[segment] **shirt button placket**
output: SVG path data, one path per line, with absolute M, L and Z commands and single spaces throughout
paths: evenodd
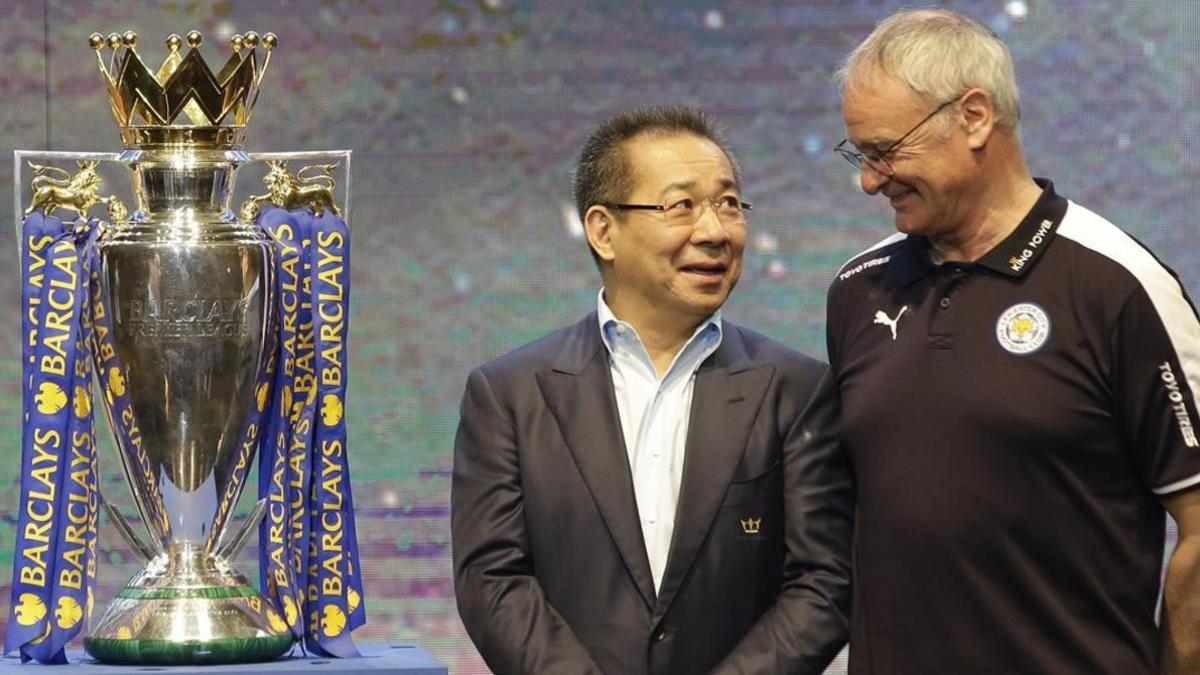
M 929 320 L 929 332 L 927 338 L 927 349 L 949 350 L 953 348 L 953 316 L 949 311 L 954 304 L 951 297 L 967 280 L 962 268 L 955 267 L 942 272 L 936 279 L 934 290 L 938 308 L 932 311 Z

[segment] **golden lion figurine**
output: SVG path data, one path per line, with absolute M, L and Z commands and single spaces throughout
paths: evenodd
M 122 220 L 127 213 L 124 204 L 114 194 L 103 198 L 96 193 L 103 180 L 96 171 L 97 161 L 77 161 L 80 170 L 72 176 L 68 171 L 60 168 L 29 163 L 35 174 L 31 181 L 34 197 L 23 215 L 27 216 L 41 208 L 46 216 L 50 216 L 57 209 L 74 211 L 78 218 L 87 218 L 89 210 L 96 204 L 105 204 L 112 220 Z
M 241 212 L 244 220 L 252 220 L 259 211 L 259 204 L 268 202 L 287 210 L 292 210 L 306 206 L 312 208 L 315 215 L 320 215 L 327 210 L 338 216 L 342 215 L 333 198 L 334 181 L 331 174 L 338 164 L 312 165 L 304 167 L 294 174 L 288 170 L 286 160 L 268 160 L 269 171 L 263 179 L 269 190 L 266 194 L 250 196 L 242 205 Z M 319 170 L 324 172 L 318 175 L 305 175 L 309 170 Z

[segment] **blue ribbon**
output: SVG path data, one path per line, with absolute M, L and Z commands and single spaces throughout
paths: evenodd
M 14 557 L 12 592 L 4 651 L 19 649 L 22 662 L 34 659 L 43 663 L 65 663 L 64 645 L 85 627 L 95 583 L 95 530 L 98 501 L 92 412 L 88 395 L 74 395 L 90 387 L 89 341 L 91 325 L 86 319 L 93 224 L 81 223 L 78 230 L 37 212 L 28 218 L 23 231 L 22 280 L 23 376 L 24 380 L 21 479 L 21 506 Z
M 96 572 L 96 547 L 99 497 L 91 389 L 92 363 L 90 346 L 93 330 L 89 289 L 91 270 L 95 259 L 93 244 L 100 228 L 90 227 L 82 250 L 76 252 L 79 270 L 76 292 L 78 299 L 78 333 L 75 347 L 74 382 L 69 393 L 68 454 L 64 460 L 59 534 L 55 558 L 56 582 L 53 588 L 51 607 L 54 611 L 54 627 L 44 645 L 39 646 L 44 654 L 65 662 L 64 648 L 82 629 L 93 607 Z
M 297 312 L 297 338 L 295 348 L 295 372 L 292 382 L 293 408 L 290 420 L 290 439 L 288 449 L 289 477 L 289 500 L 292 505 L 291 556 L 302 617 L 309 612 L 308 578 L 310 573 L 312 552 L 311 529 L 311 493 L 314 419 L 316 408 L 316 374 L 314 370 L 314 338 L 312 314 L 311 260 L 312 256 L 311 213 L 299 210 L 291 212 L 300 246 L 299 280 L 300 284 L 299 302 Z M 305 620 L 300 635 L 308 635 L 309 621 Z
M 34 371 L 34 352 L 37 336 L 37 312 L 41 302 L 41 290 L 45 282 L 46 255 L 51 244 L 63 231 L 63 222 L 57 218 L 47 218 L 40 211 L 29 216 L 24 224 L 22 232 L 22 305 L 23 412 L 28 412 L 32 393 L 31 383 Z M 23 417 L 23 423 L 28 417 Z
M 294 522 L 305 513 L 304 492 L 296 489 L 306 481 L 306 466 L 291 466 L 288 450 L 297 438 L 292 432 L 296 370 L 296 352 L 300 326 L 300 306 L 302 267 L 302 243 L 295 218 L 286 210 L 271 208 L 262 213 L 258 224 L 276 241 L 276 287 L 280 311 L 278 326 L 277 352 L 272 356 L 276 366 L 272 402 L 267 419 L 259 465 L 259 495 L 268 500 L 267 514 L 260 526 L 260 581 L 264 594 L 274 602 L 294 635 L 299 638 L 303 632 L 301 617 L 301 588 L 296 579 L 291 532 Z
M 281 314 L 275 395 L 260 467 L 260 497 L 268 499 L 268 516 L 261 528 L 260 571 L 264 590 L 302 637 L 306 651 L 323 656 L 350 657 L 359 655 L 349 633 L 366 622 L 346 450 L 345 406 L 349 289 L 349 239 L 345 222 L 330 214 L 315 217 L 307 210 L 288 211 L 270 206 L 261 213 L 258 223 L 279 243 L 278 261 Z M 280 570 L 281 553 L 290 564 L 288 571 Z M 286 536 L 280 541 L 279 528 L 286 523 Z M 293 623 L 292 602 L 300 612 Z
M 351 561 L 357 557 L 357 542 L 351 502 L 345 419 L 345 397 L 348 369 L 346 348 L 349 325 L 349 232 L 342 218 L 326 213 L 312 220 L 312 310 L 317 379 L 317 397 L 321 411 L 316 421 L 312 486 L 311 528 L 312 554 L 308 583 L 310 624 L 306 637 L 310 650 L 320 655 L 346 657 L 359 655 L 349 634 L 365 621 L 360 580 Z

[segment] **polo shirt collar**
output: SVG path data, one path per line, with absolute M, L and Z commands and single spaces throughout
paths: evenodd
M 1011 234 L 978 260 L 975 264 L 1009 277 L 1019 278 L 1030 272 L 1049 245 L 1068 208 L 1068 200 L 1056 194 L 1050 180 L 1035 177 L 1035 181 L 1043 190 L 1041 196 Z M 906 286 L 925 276 L 938 267 L 931 258 L 928 241 L 923 237 L 911 236 L 906 238 L 888 266 L 887 276 L 892 283 L 899 286 Z
M 1010 235 L 978 260 L 978 264 L 1005 275 L 1016 278 L 1022 277 L 1032 269 L 1050 244 L 1068 208 L 1068 201 L 1054 192 L 1052 183 L 1045 179 L 1034 179 L 1043 190 L 1042 194 L 1027 215 Z

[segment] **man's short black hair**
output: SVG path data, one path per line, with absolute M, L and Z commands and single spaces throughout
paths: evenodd
M 698 109 L 682 106 L 639 107 L 621 112 L 600 125 L 589 137 L 585 143 L 573 177 L 573 188 L 577 211 L 581 220 L 592 205 L 610 202 L 620 203 L 626 200 L 634 187 L 632 173 L 625 144 L 634 137 L 644 134 L 663 136 L 678 134 L 691 134 L 710 140 L 722 150 L 730 163 L 736 182 L 740 183 L 740 169 L 716 122 Z

